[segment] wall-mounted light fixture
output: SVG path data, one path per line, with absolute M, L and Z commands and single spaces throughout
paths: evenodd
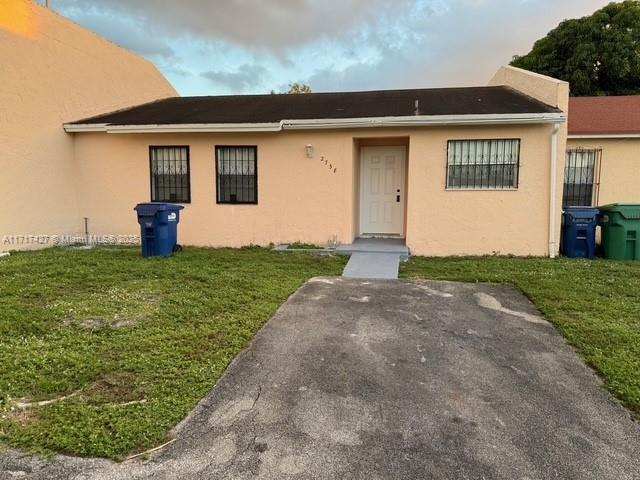
M 312 159 L 314 156 L 314 146 L 311 144 L 309 144 L 305 146 L 305 150 L 307 158 Z

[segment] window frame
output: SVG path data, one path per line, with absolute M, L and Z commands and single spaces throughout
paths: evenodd
M 576 147 L 567 148 L 565 155 L 565 163 L 563 179 L 562 208 L 574 206 L 594 206 L 599 203 L 600 185 L 603 152 L 603 148 L 598 146 L 592 147 L 584 147 L 580 146 Z M 571 182 L 567 182 L 570 168 L 579 169 L 590 168 L 591 172 L 591 182 L 583 183 Z M 590 197 L 589 205 L 569 205 L 573 202 L 568 202 L 569 194 L 569 184 L 574 186 L 581 185 L 578 188 L 579 196 L 590 192 Z M 580 166 L 574 165 L 570 165 L 570 160 L 576 160 L 580 154 L 588 154 L 592 155 L 593 165 L 584 165 L 584 160 L 581 160 Z M 575 169 L 572 178 L 574 181 L 578 175 L 582 179 L 582 174 L 576 174 Z M 571 198 L 575 197 L 574 194 Z
M 215 179 L 216 201 L 216 205 L 258 205 L 258 196 L 259 192 L 258 185 L 258 145 L 228 145 L 224 144 L 222 145 L 215 145 Z M 234 202 L 221 200 L 221 192 L 219 182 L 219 150 L 224 148 L 233 149 L 249 148 L 254 150 L 254 193 L 255 201 L 238 201 Z
M 164 203 L 187 204 L 191 204 L 191 179 L 190 156 L 190 145 L 149 145 L 149 173 L 150 195 L 150 199 L 152 203 Z M 173 202 L 170 200 L 160 200 L 154 199 L 154 195 L 153 150 L 156 149 L 171 149 L 169 148 L 182 149 L 186 149 L 187 181 L 188 188 L 187 195 L 187 200 Z
M 446 145 L 445 160 L 445 191 L 482 191 L 495 192 L 499 191 L 504 192 L 515 192 L 519 190 L 520 184 L 521 155 L 522 149 L 522 138 L 518 137 L 511 137 L 509 138 L 480 138 L 448 139 Z M 449 152 L 450 147 L 453 142 L 490 142 L 492 141 L 513 142 L 517 142 L 518 147 L 517 152 L 517 161 L 513 164 L 515 167 L 515 186 L 508 186 L 502 187 L 498 186 L 478 187 L 469 186 L 465 187 L 457 187 L 449 185 L 449 170 L 451 166 L 449 163 Z

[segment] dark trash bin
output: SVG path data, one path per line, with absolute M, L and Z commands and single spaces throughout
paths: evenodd
M 605 254 L 605 258 L 616 260 L 640 260 L 640 204 L 612 204 L 598 207 L 601 213 L 600 218 L 600 223 L 602 230 L 602 241 Z
M 165 203 L 140 203 L 134 209 L 137 213 L 141 231 L 142 253 L 143 257 L 161 256 L 169 256 L 180 248 L 177 242 L 177 226 L 179 222 L 180 212 L 184 207 L 180 205 L 169 204 Z
M 563 213 L 562 240 L 562 254 L 567 257 L 572 258 L 582 258 L 591 259 L 595 258 L 596 250 L 596 228 L 598 224 L 599 216 L 599 209 L 590 207 L 566 207 Z

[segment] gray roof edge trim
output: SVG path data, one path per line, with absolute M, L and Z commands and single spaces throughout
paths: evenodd
M 101 132 L 114 133 L 177 133 L 256 132 L 275 132 L 286 130 L 357 128 L 430 126 L 447 125 L 485 125 L 520 124 L 566 123 L 567 118 L 566 114 L 559 112 L 548 112 L 546 113 L 487 114 L 433 115 L 427 115 L 392 117 L 374 117 L 335 119 L 311 119 L 283 120 L 279 122 L 259 123 L 217 123 L 181 124 L 114 125 L 110 124 L 65 124 L 64 128 L 67 133 Z

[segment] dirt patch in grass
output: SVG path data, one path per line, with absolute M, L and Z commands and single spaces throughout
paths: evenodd
M 22 427 L 26 427 L 36 421 L 37 421 L 37 413 L 34 409 L 26 408 L 14 408 L 12 409 L 0 414 L 2 418 L 10 421 Z M 0 437 L 2 437 L 2 432 L 0 432 Z
M 288 245 L 286 249 L 296 249 L 311 250 L 315 250 L 322 249 L 323 247 L 313 244 L 301 242 L 295 242 Z
M 90 318 L 82 321 L 80 324 L 83 328 L 90 330 L 96 330 L 109 327 L 117 329 L 135 326 L 137 322 L 133 320 L 124 319 L 112 320 L 111 321 L 103 318 Z
M 93 405 L 110 404 L 121 404 L 144 400 L 146 392 L 144 386 L 137 385 L 137 377 L 133 372 L 111 372 L 104 375 L 83 390 L 80 396 L 81 400 Z

